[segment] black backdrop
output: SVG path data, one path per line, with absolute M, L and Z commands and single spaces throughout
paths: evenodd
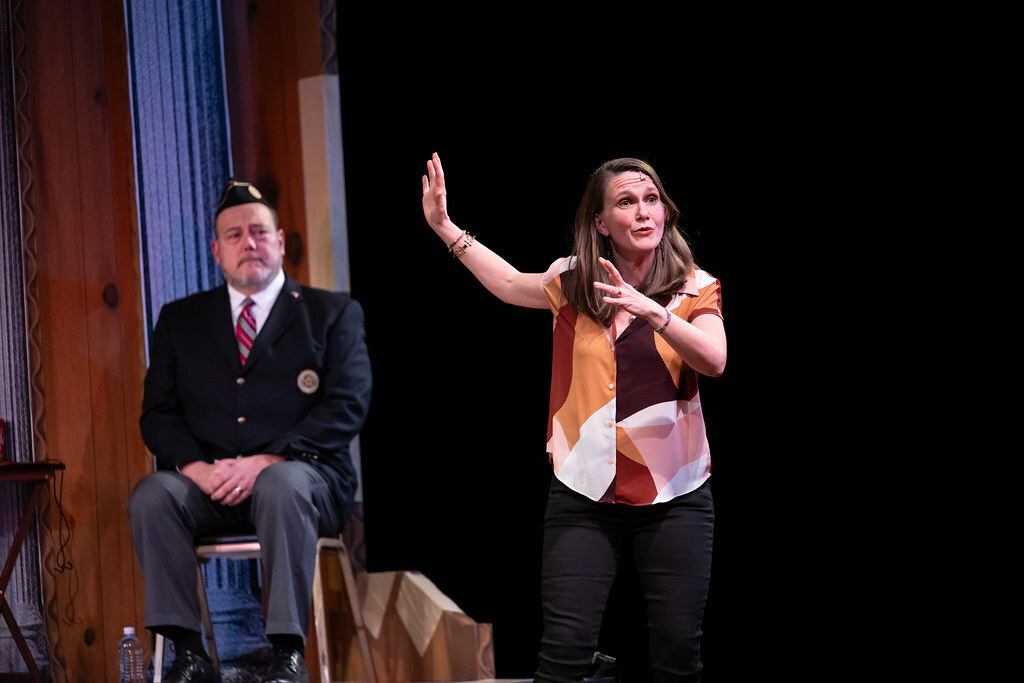
M 826 106 L 816 97 L 824 71 L 802 32 L 783 17 L 715 10 L 666 12 L 640 3 L 590 18 L 508 3 L 479 14 L 397 9 L 377 3 L 342 3 L 339 18 L 340 75 L 353 295 L 364 304 L 375 375 L 375 398 L 362 440 L 368 560 L 371 570 L 421 570 L 476 621 L 493 623 L 498 677 L 532 676 L 540 628 L 538 588 L 540 530 L 549 472 L 544 451 L 551 323 L 548 312 L 515 309 L 492 298 L 450 255 L 422 218 L 419 181 L 430 153 L 437 151 L 445 164 L 452 218 L 523 271 L 540 271 L 566 252 L 573 211 L 590 171 L 607 158 L 638 155 L 652 162 L 684 215 L 684 225 L 700 265 L 721 279 L 730 352 L 726 375 L 700 384 L 711 444 L 717 517 L 713 578 L 704 629 L 705 681 L 743 681 L 742 671 L 776 672 L 793 655 L 778 607 L 792 600 L 793 556 L 805 520 L 792 516 L 790 508 L 798 435 L 781 428 L 790 410 L 779 395 L 788 368 L 777 353 L 787 345 L 785 322 L 802 314 L 786 273 L 798 243 L 815 241 L 811 230 L 823 168 L 815 163 L 829 134 Z M 628 572 L 612 597 L 601 649 L 618 656 L 627 675 L 644 662 L 643 616 Z

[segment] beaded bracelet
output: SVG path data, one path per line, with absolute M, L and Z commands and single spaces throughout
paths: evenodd
M 464 232 L 466 238 L 462 245 L 455 247 L 451 250 L 453 257 L 460 259 L 474 242 L 475 238 L 473 235 L 469 235 Z
M 450 254 L 454 247 L 457 242 L 462 239 L 462 237 L 466 235 L 468 231 L 463 230 L 457 238 L 453 242 L 448 245 L 448 250 Z
M 654 328 L 654 332 L 658 333 L 662 333 L 666 329 L 670 322 L 671 318 L 671 313 L 666 307 L 666 320 L 664 324 L 660 327 Z

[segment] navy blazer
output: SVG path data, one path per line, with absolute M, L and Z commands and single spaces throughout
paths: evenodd
M 361 430 L 369 407 L 372 379 L 361 305 L 345 294 L 302 286 L 286 275 L 284 286 L 255 340 L 245 367 L 240 363 L 226 284 L 167 304 L 162 309 L 153 334 L 140 423 L 143 440 L 156 459 L 158 469 L 171 469 L 188 462 L 267 453 L 305 460 L 320 466 L 345 507 L 352 501 L 357 483 L 349 450 L 350 442 Z

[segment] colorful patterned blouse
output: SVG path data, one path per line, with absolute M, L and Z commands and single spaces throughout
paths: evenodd
M 572 489 L 596 501 L 643 505 L 665 501 L 697 489 L 711 474 L 710 455 L 697 385 L 698 372 L 688 367 L 646 320 L 637 317 L 615 340 L 613 331 L 580 314 L 561 297 L 561 277 L 571 266 L 571 259 L 557 259 L 544 275 L 544 285 L 554 317 L 552 373 L 547 445 L 556 477 Z M 696 269 L 666 307 L 675 315 L 690 322 L 702 314 L 722 315 L 720 282 L 705 271 Z

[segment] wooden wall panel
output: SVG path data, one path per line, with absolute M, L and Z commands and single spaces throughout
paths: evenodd
M 70 527 L 70 544 L 65 552 L 74 569 L 55 575 L 54 603 L 47 610 L 59 618 L 59 665 L 51 669 L 55 681 L 88 682 L 116 677 L 116 645 L 125 624 L 141 630 L 144 620 L 142 580 L 131 543 L 125 509 L 132 487 L 150 468 L 137 425 L 145 367 L 145 334 L 141 298 L 131 122 L 122 2 L 118 0 L 25 0 L 22 7 L 27 38 L 23 59 L 30 137 L 28 177 L 36 235 L 38 264 L 39 358 L 44 389 L 41 434 L 48 456 L 66 462 L 62 505 Z M 288 272 L 302 282 L 310 281 L 303 251 L 306 231 L 298 81 L 322 72 L 318 1 L 224 0 L 226 61 L 236 176 L 254 180 L 275 199 L 289 240 Z M 57 528 L 57 510 L 51 506 L 50 528 Z
M 117 670 L 116 648 L 123 625 L 142 626 L 142 587 L 124 510 L 133 485 L 149 468 L 137 428 L 144 355 L 127 88 L 122 4 L 116 0 L 30 0 L 23 6 L 28 43 L 25 55 L 30 116 L 33 196 L 39 267 L 38 291 L 46 437 L 49 455 L 66 463 L 62 505 L 70 526 L 69 558 L 74 568 L 57 576 L 56 598 L 64 672 L 55 672 L 55 680 L 90 681 L 115 678 Z
M 281 224 L 288 236 L 285 270 L 300 282 L 309 283 L 306 237 L 300 114 L 298 84 L 300 79 L 322 73 L 319 8 L 318 0 L 262 0 L 255 2 L 244 0 L 224 0 L 225 63 L 229 108 L 232 126 L 232 151 L 236 178 L 250 179 L 275 200 Z

